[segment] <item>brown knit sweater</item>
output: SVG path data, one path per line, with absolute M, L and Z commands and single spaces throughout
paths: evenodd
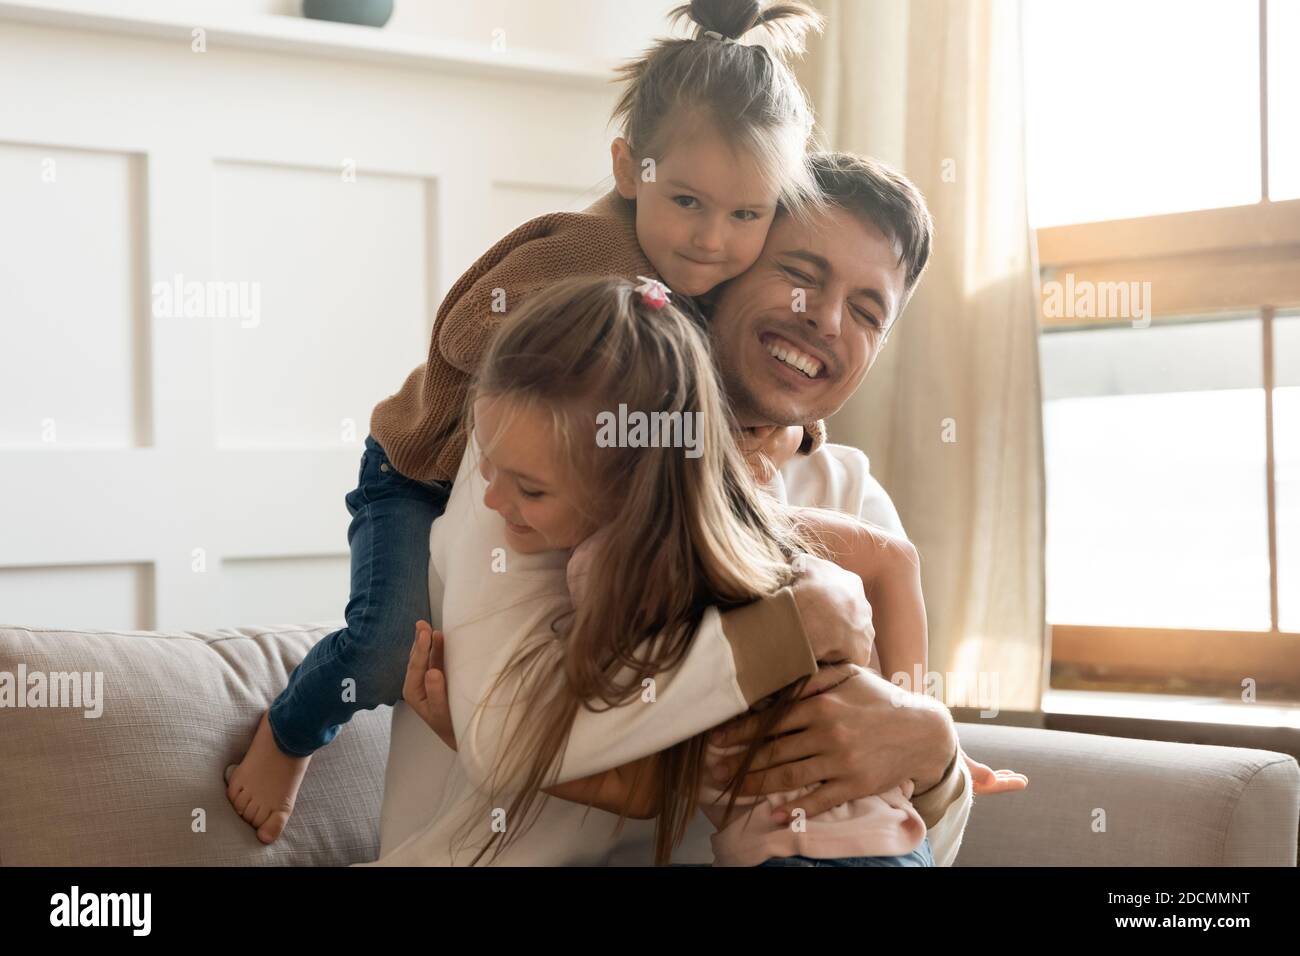
M 656 275 L 637 242 L 633 204 L 612 191 L 581 213 L 551 213 L 524 223 L 495 244 L 454 283 L 438 310 L 426 363 L 413 371 L 398 392 L 380 402 L 373 411 L 369 429 L 399 473 L 411 479 L 451 481 L 457 472 L 468 440 L 464 426 L 466 399 L 470 383 L 504 314 L 491 308 L 503 296 L 506 310 L 517 308 L 531 293 L 567 277 L 608 274 L 628 278 Z M 802 452 L 818 448 L 826 436 L 821 422 L 808 427 Z

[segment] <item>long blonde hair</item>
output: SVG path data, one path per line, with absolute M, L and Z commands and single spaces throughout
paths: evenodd
M 552 785 L 578 708 L 619 707 L 641 695 L 644 680 L 674 668 L 685 656 L 707 607 L 727 610 L 773 593 L 792 582 L 791 556 L 800 551 L 820 551 L 777 503 L 758 488 L 732 434 L 732 422 L 701 326 L 673 305 L 653 310 L 627 279 L 602 277 L 565 280 L 533 296 L 497 330 L 471 392 L 471 399 L 498 398 L 547 411 L 576 485 L 574 498 L 585 503 L 590 526 L 600 528 L 583 602 L 555 626 L 561 649 L 543 644 L 517 654 L 503 675 L 518 674 L 523 689 L 512 705 L 525 708 L 515 733 L 503 745 L 489 783 L 491 801 L 511 792 L 509 836 L 494 832 L 473 862 L 494 846 L 494 857 L 530 827 L 529 816 L 542 789 Z M 704 741 L 699 736 L 660 754 L 660 809 L 656 829 L 656 860 L 665 863 L 695 813 Z M 699 442 L 689 458 L 682 447 L 597 447 L 597 415 L 621 406 L 647 413 L 698 414 Z M 802 687 L 801 682 L 781 692 L 764 715 L 767 728 L 776 723 Z M 735 777 L 731 803 L 757 748 L 754 744 Z

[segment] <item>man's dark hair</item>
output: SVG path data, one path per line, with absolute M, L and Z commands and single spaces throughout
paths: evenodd
M 819 188 L 828 201 L 873 224 L 900 247 L 899 264 L 905 267 L 904 304 L 910 296 L 928 263 L 933 242 L 933 222 L 923 195 L 912 182 L 891 167 L 874 159 L 845 152 L 826 152 L 811 153 L 808 160 Z

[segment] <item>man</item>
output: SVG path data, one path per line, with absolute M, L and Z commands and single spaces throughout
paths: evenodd
M 760 441 L 771 428 L 818 420 L 836 412 L 859 386 L 914 289 L 929 257 L 932 226 L 922 198 L 908 181 L 873 161 L 841 154 L 816 156 L 817 179 L 831 206 L 808 226 L 782 215 L 773 225 L 759 261 L 718 295 L 710 325 L 715 357 L 745 440 Z M 785 728 L 794 731 L 766 750 L 746 780 L 745 793 L 777 792 L 825 781 L 800 804 L 808 817 L 850 799 L 881 793 L 907 779 L 914 780 L 914 804 L 927 825 L 936 864 L 951 865 L 970 809 L 971 783 L 946 709 L 918 694 L 899 707 L 891 684 L 860 668 L 851 679 L 793 708 Z M 862 633 L 866 613 L 859 579 L 815 559 L 793 593 L 796 611 L 774 631 L 769 613 L 761 640 L 738 641 L 717 619 L 706 616 L 694 649 L 674 671 L 658 678 L 658 707 L 688 708 L 704 729 L 743 713 L 754 700 L 810 672 L 808 657 L 830 659 L 827 648 L 852 648 L 843 631 Z M 456 721 L 459 759 L 421 724 L 428 718 L 399 703 L 395 713 L 381 832 L 381 863 L 441 863 L 455 806 L 438 806 L 443 786 L 455 794 L 482 782 L 493 766 L 505 723 Z M 611 816 L 552 798 L 532 831 L 501 858 L 503 862 L 649 862 L 649 824 L 631 824 L 615 838 Z M 774 484 L 790 503 L 848 511 L 902 534 L 898 516 L 859 451 L 827 444 L 786 464 Z M 558 781 L 575 780 L 656 752 L 681 739 L 657 737 L 655 707 L 579 712 Z M 512 590 L 511 576 L 467 572 L 461 582 L 446 581 L 447 592 L 472 590 L 493 646 L 517 646 L 500 636 L 543 626 L 553 612 Z M 706 830 L 695 827 L 674 859 L 706 863 L 711 857 Z M 490 523 L 449 512 L 444 518 L 469 538 Z M 754 725 L 743 720 L 725 730 L 725 745 L 747 741 Z M 449 657 L 446 668 L 453 710 L 462 705 L 456 694 L 457 666 Z M 464 508 L 486 509 L 477 495 L 461 497 Z

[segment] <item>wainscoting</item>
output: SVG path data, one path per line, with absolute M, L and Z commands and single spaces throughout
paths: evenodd
M 94 4 L 0 3 L 0 318 L 0 623 L 128 629 L 166 629 L 339 620 L 349 593 L 344 495 L 353 487 L 371 409 L 423 361 L 440 297 L 465 267 L 515 224 L 547 210 L 583 207 L 607 187 L 609 74 L 590 62 L 523 52 L 499 58 L 374 31 L 265 15 L 207 24 L 201 45 L 190 24 L 155 3 L 150 18 L 97 12 Z

